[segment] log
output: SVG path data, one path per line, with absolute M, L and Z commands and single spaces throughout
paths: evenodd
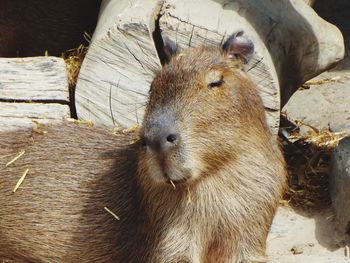
M 60 101 L 68 103 L 69 101 L 69 94 L 65 64 L 64 59 L 53 57 L 28 57 L 26 58 L 0 58 L 0 100 L 31 100 L 33 101 L 48 100 Z
M 52 57 L 31 57 L 29 58 L 0 58 L 0 131 L 6 131 L 15 130 L 21 127 L 32 128 L 37 126 L 37 123 L 47 123 L 60 121 L 70 116 L 69 95 L 67 75 L 64 60 L 60 58 Z
M 98 24 L 95 31 L 86 57 L 82 65 L 77 83 L 75 98 L 78 117 L 111 126 L 129 126 L 139 123 L 142 119 L 149 86 L 155 71 L 161 67 L 152 36 L 154 30 L 156 17 L 160 10 L 160 3 L 156 0 L 140 0 L 136 1 L 122 0 L 108 0 L 102 2 Z
M 306 4 L 310 5 L 308 6 L 313 6 L 316 1 L 317 0 L 304 0 Z
M 66 118 L 70 117 L 70 113 L 69 106 L 55 103 L 0 103 L 0 131 L 10 131 L 15 130 L 19 128 L 31 128 L 36 127 L 37 123 L 44 124 L 57 122 L 61 121 Z
M 103 0 L 99 21 L 88 52 L 81 69 L 76 88 L 76 104 L 78 117 L 111 126 L 130 126 L 141 122 L 149 87 L 154 71 L 161 67 L 156 49 L 165 36 L 175 41 L 182 48 L 204 44 L 218 45 L 233 32 L 243 30 L 253 40 L 256 50 L 253 58 L 247 66 L 252 79 L 256 82 L 265 106 L 268 123 L 274 133 L 278 130 L 280 109 L 302 83 L 334 65 L 344 56 L 344 45 L 342 36 L 339 30 L 319 17 L 303 0 L 268 1 L 252 0 L 237 0 L 233 1 L 215 0 L 196 0 L 192 1 L 176 0 L 165 0 L 161 5 L 155 0 L 118 1 L 114 0 Z

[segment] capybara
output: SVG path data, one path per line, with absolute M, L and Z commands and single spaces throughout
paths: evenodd
M 0 0 L 0 57 L 35 56 L 43 56 L 47 50 L 48 54 L 58 56 L 64 51 L 77 47 L 81 44 L 85 43 L 84 36 L 84 32 L 92 34 L 95 28 L 101 0 L 93 0 L 91 1 L 81 0 Z
M 251 52 L 252 43 L 245 40 L 241 34 L 236 34 L 228 39 L 223 47 L 208 46 L 177 51 L 173 44 L 165 43 L 166 54 L 173 54 L 167 64 L 157 73 L 151 85 L 148 104 L 142 126 L 138 132 L 112 134 L 108 129 L 70 124 L 45 126 L 43 132 L 27 130 L 0 134 L 0 259 L 16 262 L 102 262 L 135 263 L 236 263 L 265 262 L 265 246 L 267 234 L 286 182 L 285 164 L 277 140 L 270 132 L 266 124 L 263 105 L 255 86 L 245 71 L 243 62 Z M 11 192 L 26 169 L 30 169 L 16 192 Z M 21 156 L 7 166 L 21 151 Z

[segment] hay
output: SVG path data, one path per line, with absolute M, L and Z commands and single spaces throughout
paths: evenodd
M 117 127 L 113 128 L 112 133 L 116 134 L 123 133 L 123 134 L 136 133 L 140 131 L 140 126 L 137 124 L 134 125 L 128 128 L 123 128 Z
M 139 125 L 135 125 L 128 128 L 126 128 L 114 127 L 111 131 L 112 134 L 117 135 L 124 134 L 129 135 L 133 135 L 127 143 L 129 145 L 131 145 L 138 142 L 140 139 L 138 135 L 140 130 L 140 126 Z
M 301 88 L 309 88 L 309 86 L 314 85 L 320 85 L 328 83 L 337 82 L 339 82 L 341 78 L 340 76 L 333 76 L 335 77 L 320 79 L 313 79 L 308 81 L 304 84 L 303 84 Z
M 169 180 L 170 183 L 174 189 L 175 191 L 176 187 L 173 181 L 171 180 Z
M 66 118 L 67 121 L 73 123 L 77 125 L 84 125 L 89 127 L 93 127 L 94 125 L 92 121 L 88 120 L 79 120 L 72 118 Z
M 48 131 L 47 130 L 43 130 L 43 127 L 41 123 L 35 120 L 32 120 L 32 122 L 36 125 L 33 128 L 33 132 L 40 134 L 43 134 L 44 135 L 48 133 Z
M 69 87 L 70 89 L 74 89 L 76 85 L 77 79 L 80 71 L 81 65 L 84 59 L 88 49 L 88 47 L 83 45 L 81 45 L 77 48 L 68 50 L 64 52 L 61 56 L 64 60 L 66 64 L 67 73 L 68 77 L 68 81 Z
M 115 218 L 118 220 L 120 220 L 120 218 L 114 213 L 106 207 L 103 208 Z
M 29 171 L 29 169 L 28 167 L 18 181 L 13 190 L 13 193 L 15 193 L 19 187 L 23 182 L 25 178 Z
M 305 126 L 309 128 L 310 130 L 304 135 L 300 135 L 300 133 L 298 132 L 292 132 L 290 136 L 290 139 L 297 140 L 301 140 L 314 146 L 315 147 L 323 149 L 330 149 L 330 150 L 337 146 L 340 140 L 346 136 L 346 132 L 332 132 L 326 129 L 320 130 L 297 119 L 296 124 L 298 126 Z
M 10 161 L 5 165 L 7 167 L 12 164 L 20 158 L 25 152 L 25 150 L 22 150 L 24 151 L 19 152 L 17 156 L 16 156 Z
M 289 187 L 287 192 L 284 197 L 285 202 L 295 207 L 308 208 L 320 208 L 329 206 L 330 202 L 330 198 L 328 186 L 330 163 L 330 156 L 333 148 L 337 146 L 339 141 L 347 135 L 343 132 L 332 132 L 329 130 L 320 130 L 310 125 L 306 124 L 301 121 L 297 121 L 296 126 L 291 129 L 288 137 L 282 142 L 288 169 L 288 183 Z M 310 129 L 306 134 L 302 135 L 298 132 L 301 126 L 305 126 Z

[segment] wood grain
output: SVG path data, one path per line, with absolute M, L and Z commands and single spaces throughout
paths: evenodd
M 6 103 L 0 102 L 0 132 L 15 130 L 21 128 L 32 128 L 36 126 L 36 122 L 43 123 L 41 124 L 47 123 L 58 122 L 70 116 L 70 111 L 68 105 L 64 105 L 52 103 Z
M 0 58 L 0 100 L 55 100 L 64 101 L 68 103 L 69 99 L 67 76 L 64 60 L 56 57 L 29 57 L 25 58 Z
M 124 127 L 133 125 L 141 122 L 148 94 L 149 87 L 156 70 L 161 68 L 152 35 L 154 29 L 156 16 L 160 8 L 159 1 L 154 0 L 120 1 L 110 1 L 102 2 L 99 22 L 94 34 L 90 48 L 82 66 L 76 88 L 76 105 L 78 117 L 111 126 L 119 126 Z

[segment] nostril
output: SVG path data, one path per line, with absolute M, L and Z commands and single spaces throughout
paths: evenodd
M 167 141 L 171 143 L 175 143 L 177 141 L 178 137 L 176 134 L 172 134 L 168 135 L 166 139 L 167 139 Z

